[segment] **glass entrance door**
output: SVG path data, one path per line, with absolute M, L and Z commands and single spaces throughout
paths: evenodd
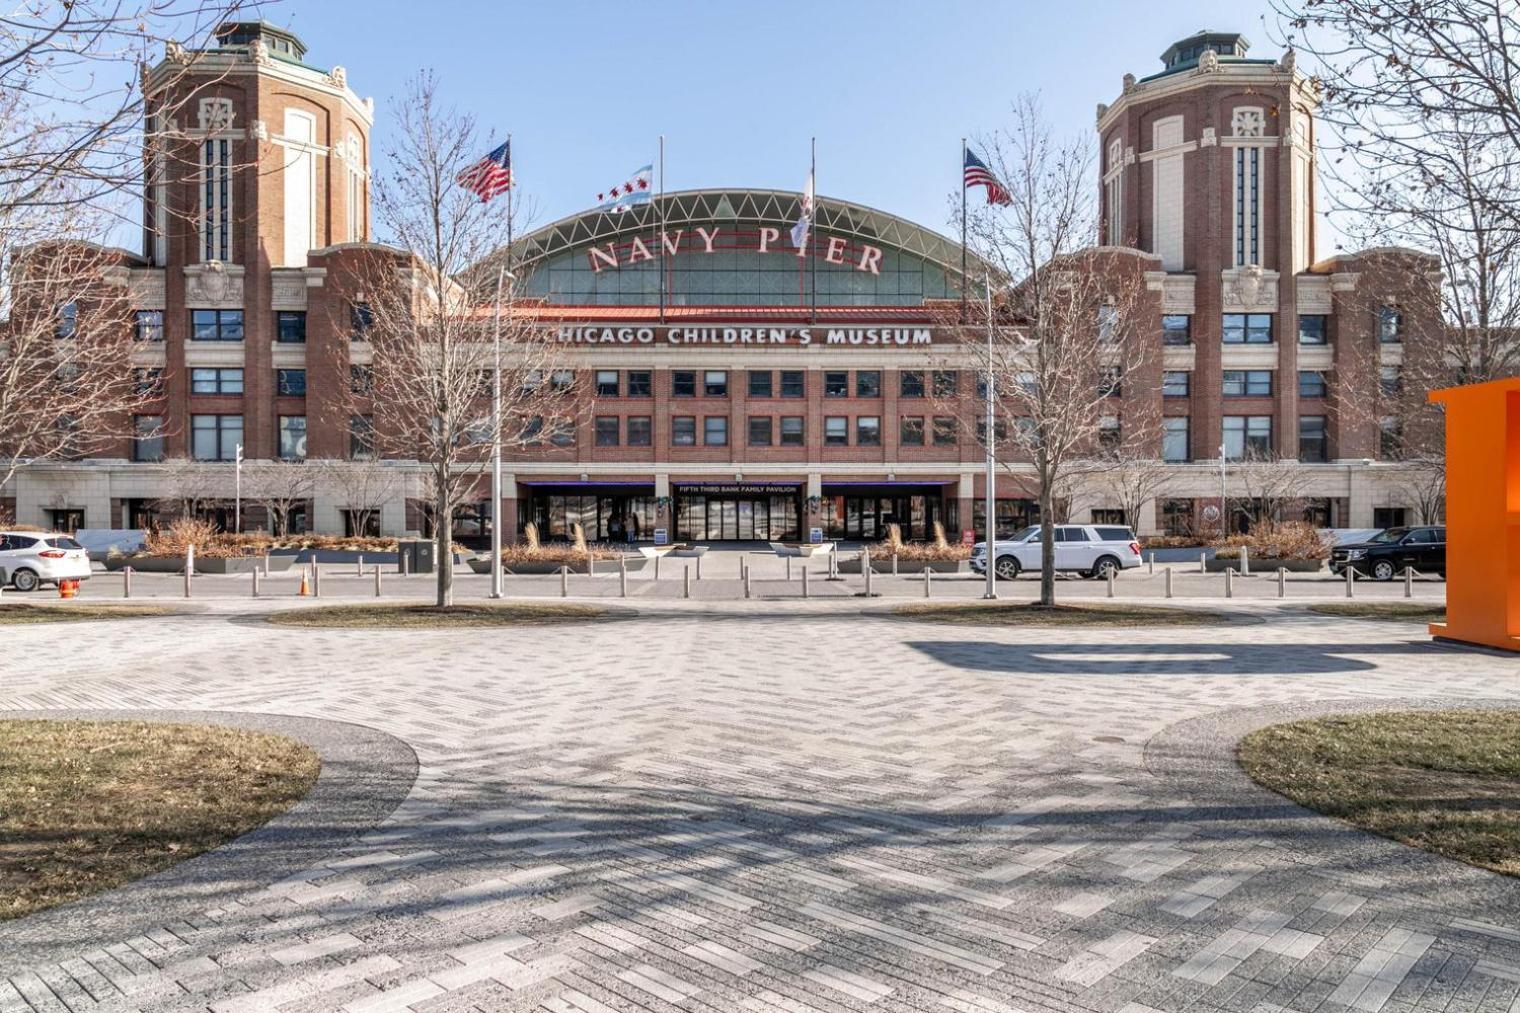
M 677 512 L 677 538 L 689 540 L 724 541 L 759 541 L 797 539 L 798 512 L 795 498 L 788 496 L 770 496 L 750 497 L 703 495 L 679 496 Z

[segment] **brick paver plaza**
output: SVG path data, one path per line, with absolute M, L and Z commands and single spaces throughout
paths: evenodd
M 1416 625 L 1324 619 L 1299 611 L 1222 628 L 1028 630 L 915 623 L 862 614 L 857 602 L 640 603 L 637 619 L 514 630 L 353 632 L 269 628 L 247 614 L 269 603 L 201 602 L 202 613 L 168 620 L 8 628 L 0 710 L 196 710 L 281 715 L 376 729 L 416 751 L 399 806 L 379 823 L 299 865 L 197 903 L 193 861 L 79 914 L 67 908 L 0 927 L 0 1013 L 35 1010 L 478 1010 L 1013 1011 L 1520 1011 L 1520 884 L 1363 835 L 1254 789 L 1229 762 L 1238 735 L 1286 716 L 1371 706 L 1520 702 L 1520 665 L 1496 654 L 1432 645 Z

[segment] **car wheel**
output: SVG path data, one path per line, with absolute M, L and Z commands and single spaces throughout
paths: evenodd
M 1106 579 L 1110 572 L 1117 575 L 1121 568 L 1119 560 L 1111 556 L 1104 556 L 1097 561 L 1091 573 L 1094 578 Z
M 28 593 L 35 591 L 40 587 L 41 581 L 38 575 L 32 570 L 23 568 L 16 571 L 12 577 L 12 584 L 17 591 Z
M 1011 580 L 1019 577 L 1020 567 L 1018 560 L 1011 556 L 1002 556 L 997 558 L 994 569 L 997 579 Z
M 1371 574 L 1373 578 L 1379 581 L 1388 581 L 1393 579 L 1396 573 L 1396 569 L 1393 563 L 1388 560 L 1379 560 L 1374 562 L 1371 568 Z

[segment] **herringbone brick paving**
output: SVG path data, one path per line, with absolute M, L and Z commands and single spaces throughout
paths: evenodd
M 962 1013 L 1425 1010 L 1520 1013 L 1520 892 L 1497 877 L 1429 858 L 1384 864 L 1342 846 L 1355 833 L 1255 796 L 1234 807 L 1199 801 L 1153 763 L 1146 744 L 1176 723 L 1232 708 L 1274 708 L 1341 700 L 1520 700 L 1520 664 L 1491 654 L 1428 646 L 1417 627 L 1294 616 L 1221 628 L 1037 630 L 948 627 L 874 618 L 839 604 L 670 606 L 630 621 L 460 633 L 287 630 L 212 613 L 163 621 L 7 629 L 8 656 L 58 659 L 3 676 L 0 709 L 121 708 L 271 712 L 369 725 L 405 740 L 421 761 L 415 788 L 387 822 L 321 863 L 190 919 L 144 923 L 142 934 L 43 965 L 0 970 L 0 1011 L 541 1010 L 958 1011 Z

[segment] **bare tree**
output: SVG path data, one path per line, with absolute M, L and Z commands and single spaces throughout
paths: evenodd
M 155 501 L 156 508 L 160 513 L 178 517 L 195 517 L 225 501 L 232 495 L 233 476 L 227 467 L 186 457 L 166 459 L 160 466 L 160 487 L 164 491 Z
M 401 471 L 380 462 L 359 460 L 349 461 L 334 460 L 323 463 L 323 475 L 330 488 L 334 489 L 343 510 L 348 511 L 354 532 L 362 535 L 373 528 L 378 530 L 380 515 L 384 504 L 392 500 L 401 490 Z
M 297 512 L 309 504 L 320 468 L 303 460 L 271 460 L 244 465 L 244 495 L 249 501 L 263 506 L 267 512 L 270 535 L 288 536 L 292 519 Z
M 982 436 L 1000 443 L 998 458 L 1012 474 L 1024 474 L 1032 467 L 1042 529 L 1041 604 L 1055 603 L 1053 526 L 1063 481 L 1077 463 L 1124 439 L 1123 428 L 1142 424 L 1138 412 L 1126 420 L 1119 392 L 1148 362 L 1136 308 L 1144 291 L 1143 270 L 1128 262 L 1128 255 L 1090 246 L 1097 234 L 1092 145 L 1084 138 L 1059 141 L 1053 135 L 1035 95 L 1016 101 L 1010 126 L 982 140 L 990 165 L 1012 197 L 1006 210 L 991 206 L 968 221 L 969 242 L 986 267 L 985 281 L 995 295 L 991 341 L 986 338 L 986 321 L 963 329 L 961 342 L 988 347 L 981 368 L 992 375 L 996 417 L 1007 422 L 1004 436 L 996 425 Z
M 89 242 L 134 216 L 131 210 L 155 153 L 172 149 L 161 131 L 149 130 L 139 66 L 164 47 L 179 55 L 162 79 L 164 97 L 155 98 L 165 123 L 190 96 L 176 84 L 195 67 L 195 51 L 220 23 L 244 6 L 237 0 L 74 0 L 68 3 L 14 4 L 0 20 L 0 318 L 0 488 L 26 463 L 99 453 L 133 434 L 133 414 L 154 398 L 132 381 L 132 331 L 126 285 L 131 255 Z
M 482 485 L 482 467 L 496 438 L 509 447 L 535 445 L 570 423 L 580 391 L 551 331 L 515 302 L 510 284 L 503 289 L 503 305 L 497 303 L 499 270 L 508 221 L 505 200 L 483 202 L 457 182 L 458 175 L 490 148 L 472 118 L 442 103 L 435 77 L 425 73 L 414 80 L 395 109 L 394 143 L 388 153 L 389 170 L 375 189 L 377 218 L 396 255 L 371 258 L 361 285 L 368 298 L 366 333 L 373 351 L 370 389 L 356 394 L 345 414 L 370 414 L 380 451 L 419 458 L 426 470 L 439 560 L 436 601 L 441 608 L 452 604 L 451 531 L 456 503 Z M 496 363 L 493 339 L 498 326 L 503 354 L 498 384 L 502 401 L 499 426 L 490 404 Z
M 1143 509 L 1165 489 L 1169 478 L 1169 466 L 1147 447 L 1138 442 L 1116 449 L 1113 453 L 1093 460 L 1088 470 L 1088 484 L 1108 503 L 1112 503 L 1121 511 L 1128 526 L 1138 532 Z
M 1282 522 L 1302 520 L 1301 513 L 1311 475 L 1294 460 L 1282 458 L 1274 453 L 1252 453 L 1233 467 L 1230 475 L 1231 487 L 1239 492 L 1233 498 L 1226 516 L 1243 516 L 1268 533 Z

